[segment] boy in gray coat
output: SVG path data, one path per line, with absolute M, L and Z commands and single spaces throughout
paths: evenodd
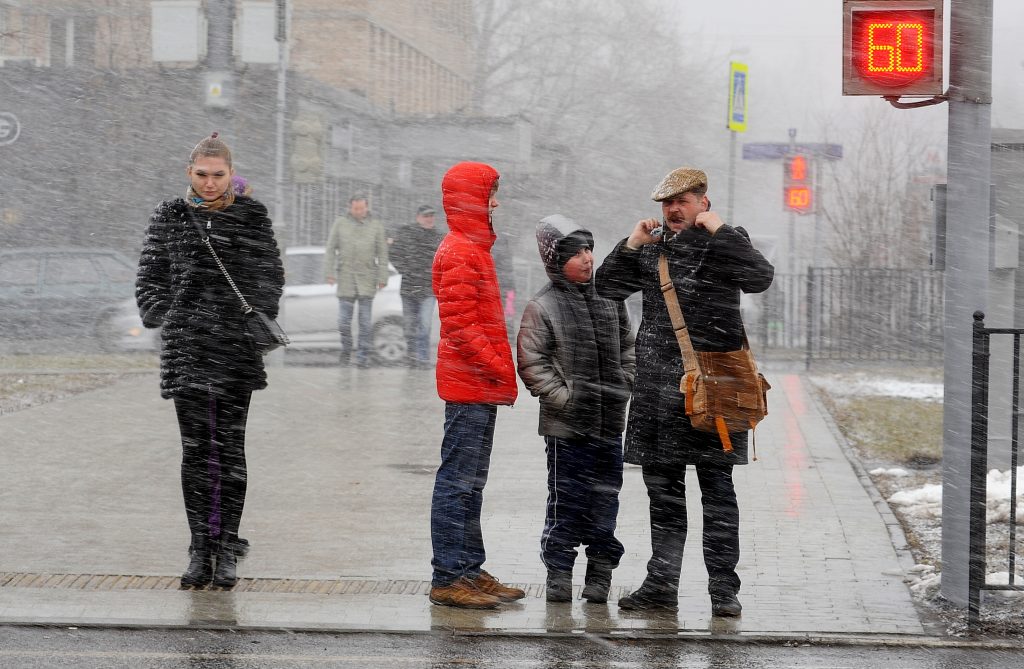
M 622 434 L 635 371 L 634 341 L 624 304 L 599 297 L 593 285 L 593 235 L 566 217 L 554 215 L 541 220 L 537 228 L 538 249 L 551 282 L 533 297 L 524 311 L 517 344 L 518 373 L 533 395 L 539 397 L 541 406 L 539 432 L 545 439 L 548 470 L 548 497 L 545 524 L 541 540 L 541 557 L 547 569 L 547 602 L 570 602 L 572 595 L 572 571 L 579 545 L 585 545 L 588 561 L 583 596 L 588 602 L 606 603 L 613 570 L 618 564 L 624 549 L 614 535 L 622 477 Z

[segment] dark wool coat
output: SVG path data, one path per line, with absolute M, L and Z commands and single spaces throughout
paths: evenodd
M 746 432 L 732 435 L 733 454 L 726 454 L 717 435 L 694 430 L 685 414 L 684 397 L 678 386 L 684 370 L 681 355 L 660 286 L 657 260 L 664 251 L 695 351 L 728 351 L 742 347 L 743 327 L 740 312 L 740 292 L 756 293 L 765 291 L 773 280 L 774 268 L 751 244 L 745 230 L 724 225 L 713 236 L 703 229 L 691 228 L 665 240 L 631 251 L 622 239 L 595 274 L 597 290 L 603 296 L 621 301 L 636 291 L 642 291 L 642 320 L 637 336 L 636 347 L 638 366 L 627 426 L 625 461 L 633 464 L 675 466 L 700 463 L 715 464 L 744 464 L 748 461 Z
M 182 198 L 161 203 L 152 214 L 138 268 L 135 296 L 145 327 L 161 327 L 161 395 L 165 398 L 179 397 L 190 391 L 210 389 L 231 394 L 267 387 L 263 360 L 245 336 L 241 305 L 191 221 L 196 219 L 208 232 L 210 240 L 236 285 L 252 307 L 275 318 L 284 283 L 283 267 L 266 208 L 257 201 L 240 195 L 232 205 L 221 211 L 208 212 L 191 209 Z
M 389 253 L 391 262 L 402 276 L 401 281 L 400 295 L 419 298 L 432 297 L 432 267 L 434 256 L 443 237 L 442 233 L 433 228 L 424 228 L 416 222 L 402 227 L 396 234 Z
M 551 216 L 542 220 L 537 232 L 538 242 L 546 269 L 551 282 L 537 293 L 526 306 L 517 339 L 517 361 L 519 374 L 533 395 L 540 398 L 539 435 L 570 439 L 584 437 L 614 438 L 621 435 L 625 426 L 626 411 L 635 372 L 634 340 L 624 303 L 598 297 L 592 281 L 583 285 L 568 282 L 559 263 L 558 242 L 566 236 L 578 231 L 591 235 L 569 219 L 559 216 Z

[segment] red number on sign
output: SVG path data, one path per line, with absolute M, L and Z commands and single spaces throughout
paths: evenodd
M 868 27 L 868 71 L 873 72 L 922 72 L 924 65 L 924 25 L 920 23 L 871 23 Z M 911 58 L 911 64 L 907 65 L 905 61 L 907 53 L 913 54 Z

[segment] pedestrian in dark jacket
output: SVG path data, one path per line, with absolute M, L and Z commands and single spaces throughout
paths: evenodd
M 484 488 L 488 476 L 497 406 L 514 404 L 518 391 L 491 248 L 495 240 L 491 214 L 497 206 L 498 171 L 486 164 L 466 161 L 452 167 L 442 179 L 443 201 L 449 228 L 434 258 L 432 284 L 438 301 L 441 325 L 436 374 L 438 394 L 445 403 L 444 436 L 431 504 L 432 584 L 429 599 L 435 604 L 465 608 L 495 608 L 501 603 L 525 597 L 525 591 L 502 584 L 482 568 L 485 556 L 480 520 Z
M 136 299 L 145 327 L 161 327 L 161 395 L 174 400 L 183 448 L 181 478 L 186 514 L 191 534 L 191 560 L 181 579 L 182 587 L 233 587 L 237 581 L 235 549 L 246 491 L 245 429 L 251 393 L 268 385 L 262 358 L 246 336 L 241 303 L 201 238 L 205 234 L 234 282 L 253 308 L 276 318 L 284 280 L 282 264 L 265 206 L 253 199 L 235 193 L 231 185 L 232 161 L 229 147 L 215 135 L 201 141 L 191 153 L 187 173 L 190 182 L 186 197 L 162 202 L 151 216 L 138 268 Z
M 649 496 L 652 528 L 652 553 L 645 580 L 638 590 L 618 602 L 621 609 L 676 609 L 683 548 L 687 530 L 684 476 L 686 465 L 694 465 L 702 494 L 704 559 L 708 572 L 713 615 L 738 616 L 742 608 L 737 597 L 741 582 L 735 570 L 739 559 L 739 516 L 732 476 L 732 466 L 747 463 L 747 432 L 731 435 L 733 450 L 726 453 L 718 435 L 695 430 L 688 420 L 679 384 L 684 372 L 681 354 L 659 282 L 658 259 L 664 253 L 695 351 L 727 351 L 741 348 L 745 336 L 739 308 L 741 292 L 758 293 L 770 287 L 774 272 L 772 265 L 752 246 L 745 230 L 727 225 L 709 207 L 706 175 L 701 170 L 681 168 L 668 174 L 651 196 L 662 205 L 663 223 L 650 218 L 638 222 L 629 237 L 616 246 L 597 271 L 596 286 L 601 296 L 621 300 L 642 290 L 642 319 L 636 342 L 638 365 L 627 425 L 625 461 L 641 465 Z
M 430 358 L 429 350 L 430 332 L 436 300 L 432 291 L 432 266 L 434 257 L 443 235 L 434 228 L 436 210 L 428 205 L 422 205 L 417 211 L 415 223 L 404 226 L 396 232 L 389 254 L 392 263 L 401 275 L 400 295 L 402 303 L 404 332 L 407 344 L 407 365 L 411 368 L 430 368 Z
M 540 255 L 551 282 L 537 293 L 525 307 L 517 340 L 518 373 L 533 395 L 540 397 L 539 433 L 545 438 L 548 472 L 548 496 L 544 529 L 541 538 L 541 557 L 547 569 L 546 596 L 548 602 L 566 602 L 572 599 L 572 570 L 577 555 L 576 546 L 586 545 L 587 565 L 583 598 L 594 603 L 606 603 L 613 569 L 618 566 L 624 548 L 614 535 L 618 508 L 618 494 L 622 485 L 622 432 L 635 370 L 634 341 L 624 304 L 600 297 L 593 286 L 593 234 L 561 215 L 542 218 L 536 232 Z

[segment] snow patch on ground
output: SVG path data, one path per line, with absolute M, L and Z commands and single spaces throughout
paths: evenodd
M 812 381 L 830 395 L 836 397 L 865 396 L 882 396 L 924 400 L 929 401 L 943 401 L 943 384 L 939 383 L 912 382 L 889 378 L 849 377 L 837 377 L 821 376 L 812 377 Z
M 911 476 L 910 472 L 902 468 L 877 468 L 870 471 L 869 474 L 873 476 L 887 476 L 895 478 L 902 478 Z
M 889 503 L 899 507 L 904 514 L 925 518 L 941 519 L 942 509 L 942 484 L 927 484 L 919 487 L 897 492 L 889 497 Z M 1011 509 L 1011 472 L 992 469 L 987 476 L 987 508 L 986 519 L 987 523 L 1005 523 L 1009 521 Z M 1017 486 L 1016 521 L 1024 524 L 1024 470 L 1024 466 L 1019 466 L 1017 473 Z M 874 470 L 873 473 L 886 470 Z

